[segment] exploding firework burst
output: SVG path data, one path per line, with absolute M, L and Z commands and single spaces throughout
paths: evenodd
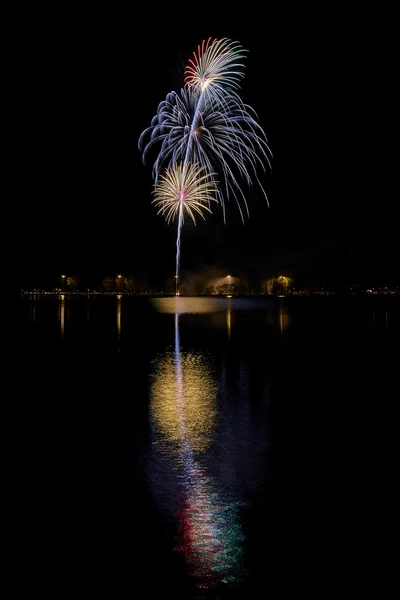
M 157 114 L 153 119 L 151 126 L 142 133 L 139 142 L 144 162 L 153 148 L 158 145 L 159 151 L 153 166 L 153 176 L 156 184 L 164 168 L 168 168 L 178 161 L 184 161 L 187 153 L 187 149 L 191 141 L 191 160 L 204 166 L 210 174 L 214 171 L 220 174 L 220 185 L 216 187 L 216 195 L 225 215 L 225 201 L 232 197 L 236 200 L 243 220 L 243 209 L 249 213 L 246 199 L 240 185 L 242 179 L 250 187 L 254 178 L 259 183 L 257 169 L 265 170 L 265 163 L 269 166 L 271 154 L 264 131 L 256 120 L 256 115 L 252 109 L 243 103 L 237 94 L 230 92 L 223 100 L 208 99 L 204 102 L 203 109 L 198 116 L 197 125 L 191 133 L 197 106 L 196 101 L 189 90 L 181 90 L 180 95 L 172 91 L 159 106 Z
M 168 224 L 178 216 L 184 223 L 185 212 L 190 216 L 194 223 L 196 223 L 196 216 L 199 215 L 204 219 L 204 211 L 212 212 L 209 206 L 211 201 L 217 201 L 215 195 L 215 181 L 211 178 L 205 167 L 197 164 L 187 164 L 180 163 L 175 164 L 162 175 L 155 189 L 153 202 L 158 209 L 158 214 L 163 213 Z
M 241 178 L 250 186 L 254 176 L 267 199 L 256 172 L 258 167 L 265 169 L 265 162 L 269 165 L 271 154 L 264 131 L 256 120 L 256 115 L 250 107 L 243 103 L 236 92 L 244 75 L 242 60 L 245 56 L 245 51 L 239 43 L 228 39 L 214 40 L 210 38 L 200 45 L 185 69 L 185 88 L 178 94 L 172 92 L 161 102 L 149 128 L 142 133 L 139 140 L 139 148 L 143 153 L 143 161 L 156 142 L 162 145 L 153 167 L 153 176 L 156 188 L 154 201 L 160 212 L 164 214 L 168 222 L 178 216 L 176 263 L 176 280 L 179 276 L 181 231 L 185 211 L 195 220 L 195 212 L 204 217 L 203 210 L 210 211 L 209 202 L 216 199 L 222 206 L 225 220 L 225 208 L 224 199 L 233 196 L 236 200 L 243 220 L 242 204 L 248 214 L 247 202 L 239 183 Z M 216 181 L 215 172 L 221 174 L 221 185 Z M 181 191 L 190 180 L 190 191 Z M 163 168 L 167 168 L 166 176 L 161 174 Z
M 240 79 L 244 77 L 244 65 L 240 62 L 245 56 L 245 52 L 241 45 L 226 38 L 220 40 L 210 38 L 206 41 L 203 41 L 198 47 L 197 52 L 193 52 L 193 58 L 189 60 L 185 70 L 185 85 L 190 88 L 194 92 L 206 92 L 216 97 L 229 86 L 235 89 L 239 87 L 240 83 Z

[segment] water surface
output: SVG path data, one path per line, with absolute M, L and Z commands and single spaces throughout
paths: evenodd
M 24 495 L 21 501 L 27 552 L 32 558 L 31 581 L 43 584 L 47 593 L 60 588 L 74 590 L 82 578 L 86 594 L 101 589 L 126 596 L 190 598 L 256 598 L 260 589 L 276 598 L 301 593 L 323 597 L 335 589 L 356 592 L 359 579 L 374 580 L 380 517 L 384 521 L 381 498 L 392 478 L 393 404 L 397 399 L 396 375 L 398 366 L 399 301 L 392 297 L 304 298 L 220 298 L 46 297 L 23 297 L 19 334 L 20 362 L 17 402 L 19 433 L 17 451 L 22 455 Z M 43 564 L 53 575 L 46 580 Z

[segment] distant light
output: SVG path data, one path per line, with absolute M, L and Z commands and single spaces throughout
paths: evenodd
M 67 276 L 63 275 L 60 277 L 64 278 Z

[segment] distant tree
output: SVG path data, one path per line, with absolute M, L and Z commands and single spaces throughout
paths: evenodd
M 288 277 L 287 280 L 288 280 L 286 285 L 286 289 L 288 294 L 292 292 L 295 283 L 295 279 L 292 277 Z
M 233 290 L 233 285 L 231 284 L 221 284 L 223 285 L 218 285 L 216 289 L 218 295 L 231 295 Z
M 273 277 L 266 280 L 265 285 L 265 289 L 267 294 L 272 294 L 274 291 L 274 287 L 276 284 L 276 278 Z
M 216 292 L 215 286 L 213 285 L 211 285 L 206 288 L 205 293 L 211 295 L 211 294 L 215 294 Z
M 289 294 L 294 282 L 294 279 L 289 277 L 283 276 L 279 276 L 277 277 L 273 277 L 268 279 L 265 283 L 266 294 Z
M 115 282 L 114 278 L 110 277 L 107 277 L 101 281 L 101 286 L 105 292 L 110 292 L 114 291 L 115 287 Z
M 132 293 L 137 290 L 135 290 L 135 286 L 134 279 L 130 276 L 124 278 L 123 283 L 124 288 L 128 293 Z
M 223 295 L 243 295 L 248 292 L 248 288 L 245 282 L 238 279 L 235 283 L 227 283 L 217 286 L 216 290 L 218 294 Z
M 283 276 L 279 276 L 277 279 L 278 293 L 287 295 L 288 294 L 289 294 L 292 288 L 294 283 L 294 279 L 290 277 Z
M 72 276 L 68 276 L 66 279 L 67 286 L 68 290 L 72 291 L 76 291 L 77 289 L 77 281 L 76 277 Z

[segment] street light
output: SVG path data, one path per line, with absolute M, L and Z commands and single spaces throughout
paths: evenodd
M 65 281 L 66 275 L 64 274 L 61 275 L 63 282 L 63 293 L 65 290 Z
M 227 276 L 228 281 L 227 288 L 227 293 L 228 291 L 227 297 L 231 297 L 232 293 L 231 284 L 231 276 L 229 273 Z

